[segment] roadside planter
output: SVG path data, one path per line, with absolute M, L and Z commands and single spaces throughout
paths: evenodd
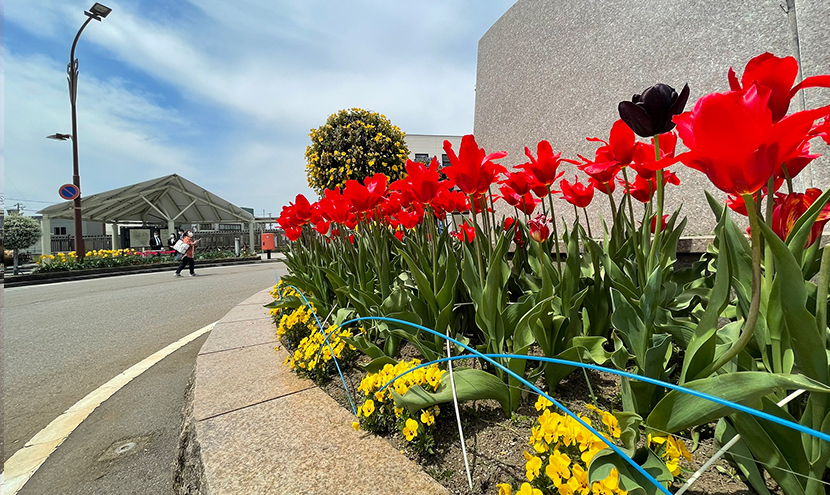
M 620 117 L 606 139 L 588 138 L 598 144 L 593 158 L 564 159 L 546 140 L 525 151 L 528 161 L 510 172 L 498 163 L 507 153 L 486 153 L 468 134 L 457 151 L 445 141 L 450 166 L 407 161 L 405 177 L 390 183 L 385 174 L 347 180 L 312 203 L 299 194 L 278 219 L 293 244 L 286 254 L 289 273 L 274 287 L 271 309 L 281 337 L 294 354 L 285 364 L 318 381 L 341 380 L 355 417 L 354 427 L 380 433 L 400 433 L 415 453 L 426 458 L 433 453 L 435 421 L 456 421 L 465 458 L 464 436 L 458 403 L 495 400 L 507 418 L 531 402 L 539 414 L 524 450 L 525 478 L 493 487 L 501 494 L 682 493 L 697 479 L 694 445 L 708 424 L 721 451 L 754 490 L 769 494 L 764 477 L 770 476 L 785 494 L 821 494 L 830 455 L 827 318 L 830 250 L 816 242 L 830 217 L 830 191 L 794 191 L 793 180 L 815 156 L 808 147 L 813 139 L 830 143 L 830 104 L 788 114 L 789 101 L 804 87 L 830 87 L 830 76 L 813 76 L 794 86 L 797 69 L 794 59 L 763 54 L 750 61 L 740 79 L 730 70 L 728 91 L 703 96 L 685 113 L 689 92 L 658 83 L 618 106 Z M 675 268 L 677 247 L 686 223 L 681 211 L 664 211 L 664 196 L 679 193 L 680 181 L 670 168 L 681 164 L 701 171 L 728 199 L 724 202 L 706 193 L 717 225 L 706 253 L 688 268 Z M 556 399 L 560 383 L 575 371 L 589 381 L 585 404 L 573 411 Z M 619 402 L 600 408 L 587 370 L 619 376 Z M 580 220 L 580 211 L 595 201 L 609 201 L 614 217 L 596 226 Z M 354 370 L 358 360 L 365 375 L 358 388 L 350 388 L 343 371 Z M 560 208 L 573 208 L 577 218 L 571 226 L 555 220 Z M 513 215 L 496 216 L 495 202 L 510 204 Z M 733 215 L 748 216 L 749 235 L 736 225 Z

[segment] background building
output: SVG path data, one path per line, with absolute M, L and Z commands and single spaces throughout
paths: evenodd
M 449 166 L 449 160 L 443 149 L 443 144 L 445 140 L 450 141 L 457 154 L 461 140 L 461 136 L 437 135 L 406 134 L 405 141 L 410 151 L 408 159 L 421 161 L 424 159 L 430 159 L 433 157 L 437 157 L 442 167 Z
M 525 162 L 524 146 L 534 149 L 538 141 L 545 138 L 565 157 L 577 159 L 577 153 L 592 159 L 598 144 L 585 141 L 586 136 L 607 139 L 612 123 L 619 118 L 617 104 L 659 81 L 680 90 L 686 82 L 691 90 L 687 111 L 705 93 L 729 91 L 727 72 L 731 65 L 740 76 L 748 60 L 767 51 L 781 57 L 795 54 L 796 28 L 803 77 L 830 73 L 830 0 L 751 0 L 718 2 L 650 0 L 585 0 L 574 2 L 543 0 L 519 0 L 488 31 L 479 41 L 474 132 L 478 143 L 489 152 L 503 150 L 510 154 L 501 162 L 509 167 Z M 715 222 L 702 190 L 715 191 L 704 175 L 679 164 L 672 168 L 682 180 L 681 188 L 667 187 L 667 213 L 682 205 L 689 222 L 685 232 L 689 236 L 709 234 Z M 824 190 L 830 186 L 830 159 L 826 156 L 812 163 L 812 185 Z M 830 89 L 805 89 L 806 108 L 813 108 L 830 101 Z M 607 200 L 602 196 L 592 204 L 594 216 L 611 216 Z M 813 140 L 813 151 L 826 155 L 830 150 L 821 140 Z M 564 202 L 556 214 L 572 221 L 573 211 Z M 805 171 L 794 186 L 801 193 L 808 184 Z M 566 164 L 566 177 L 571 181 L 577 168 Z M 794 110 L 799 98 L 795 98 L 790 110 Z M 788 15 L 787 3 L 794 3 Z

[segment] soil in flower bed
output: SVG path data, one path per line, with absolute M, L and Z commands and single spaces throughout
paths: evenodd
M 497 483 L 510 483 L 515 489 L 526 480 L 524 451 L 532 452 L 528 440 L 539 413 L 534 407 L 536 395 L 525 396 L 522 405 L 512 418 L 507 420 L 498 402 L 486 400 L 459 403 L 473 488 L 469 488 L 454 410 L 452 404 L 441 404 L 441 413 L 436 419 L 434 455 L 423 455 L 414 451 L 399 432 L 385 438 L 392 446 L 420 465 L 424 471 L 449 490 L 451 494 L 493 495 L 498 493 Z M 741 481 L 734 469 L 722 458 L 706 471 L 686 493 L 693 495 L 752 495 L 757 493 Z M 592 403 L 584 374 L 578 370 L 563 381 L 554 397 L 574 412 L 586 413 L 585 404 Z M 588 376 L 599 407 L 606 410 L 620 410 L 619 377 L 588 370 Z M 692 452 L 692 463 L 683 462 L 684 476 L 688 477 L 716 452 L 712 436 L 713 424 L 711 428 L 703 428 L 697 449 Z M 346 367 L 343 371 L 356 407 L 366 399 L 357 388 L 366 373 L 357 367 Z M 320 387 L 345 408 L 352 411 L 338 375 Z M 401 359 L 407 360 L 418 357 L 411 346 L 404 346 Z M 480 367 L 476 360 L 454 362 L 456 366 Z M 773 482 L 767 482 L 772 494 L 781 494 Z M 683 483 L 676 483 L 669 490 L 675 492 Z M 692 449 L 692 441 L 686 437 L 686 444 Z

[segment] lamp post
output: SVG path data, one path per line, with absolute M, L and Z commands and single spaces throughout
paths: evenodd
M 71 137 L 73 148 L 73 184 L 80 190 L 79 161 L 78 148 L 76 104 L 78 73 L 78 61 L 75 57 L 75 50 L 79 39 L 86 26 L 93 20 L 99 21 L 108 16 L 112 9 L 96 2 L 90 9 L 83 13 L 88 17 L 75 36 L 70 53 L 70 62 L 67 67 L 71 111 L 72 131 L 71 135 L 57 134 L 48 137 L 55 139 L 64 140 Z M 74 200 L 74 207 L 73 211 L 75 240 L 75 250 L 78 261 L 83 261 L 85 250 L 82 228 L 81 203 L 80 193 Z

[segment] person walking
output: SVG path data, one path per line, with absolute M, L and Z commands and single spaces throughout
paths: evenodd
M 181 271 L 184 269 L 185 265 L 188 265 L 190 276 L 196 276 L 194 269 L 195 265 L 194 258 L 195 245 L 200 241 L 193 239 L 193 232 L 189 230 L 185 232 L 182 241 L 188 245 L 188 249 L 183 255 L 180 263 L 175 273 L 175 277 L 181 277 Z

